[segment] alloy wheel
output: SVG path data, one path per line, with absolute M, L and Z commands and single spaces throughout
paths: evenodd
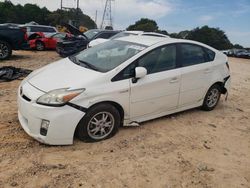
M 88 134 L 92 139 L 99 140 L 106 138 L 112 131 L 114 127 L 115 122 L 114 117 L 111 113 L 107 112 L 99 112 L 92 117 L 87 126 L 87 130 Z
M 218 89 L 216 88 L 215 88 L 211 90 L 208 95 L 207 100 L 206 102 L 208 107 L 212 107 L 216 105 L 219 99 L 220 93 Z

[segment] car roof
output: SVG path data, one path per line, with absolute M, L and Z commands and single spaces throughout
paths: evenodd
M 138 35 L 139 34 L 145 33 L 142 31 L 122 31 L 125 33 L 134 34 Z
M 208 48 L 212 50 L 217 51 L 217 50 L 205 44 L 195 41 L 183 39 L 180 39 L 164 37 L 148 36 L 138 35 L 140 36 L 128 36 L 115 39 L 114 40 L 126 41 L 128 42 L 135 43 L 147 46 L 151 46 L 161 42 L 165 42 L 165 44 L 178 43 L 188 43 L 195 44 Z
M 103 32 L 121 32 L 118 30 L 111 30 L 97 29 L 89 29 L 91 30 L 87 30 L 90 31 Z M 87 31 L 86 31 L 86 32 L 87 32 Z
M 56 28 L 52 26 L 40 25 L 25 25 L 27 24 L 21 26 L 28 27 L 45 27 Z
M 146 36 L 140 35 L 138 36 L 127 36 L 115 39 L 116 40 L 125 41 L 129 42 L 136 43 L 148 46 L 150 46 L 160 42 L 165 42 L 163 41 L 171 43 L 176 41 L 177 40 L 179 39 L 168 38 L 152 36 Z
M 165 37 L 169 38 L 169 36 L 167 35 L 162 34 L 154 32 L 144 32 L 140 35 L 156 36 L 161 37 Z

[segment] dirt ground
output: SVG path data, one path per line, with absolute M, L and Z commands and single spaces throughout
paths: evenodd
M 229 59 L 232 76 L 232 87 L 227 102 L 223 96 L 216 110 L 209 112 L 205 112 L 195 109 L 143 123 L 140 127 L 122 128 L 115 137 L 96 143 L 85 143 L 75 139 L 73 146 L 48 146 L 40 144 L 25 133 L 18 122 L 16 97 L 19 80 L 7 83 L 0 83 L 0 187 L 41 187 L 45 188 L 52 187 L 93 187 L 122 188 L 126 187 L 155 188 L 191 187 L 232 188 L 250 187 L 250 60 L 231 58 Z M 7 61 L 0 62 L 0 66 L 12 65 L 18 67 L 36 69 L 61 58 L 53 51 L 43 52 L 20 51 L 14 53 L 13 57 Z

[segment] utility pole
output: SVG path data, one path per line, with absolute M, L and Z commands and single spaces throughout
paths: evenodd
M 98 11 L 96 9 L 95 16 L 95 22 L 97 25 L 97 17 Z
M 76 15 L 76 21 L 77 23 L 75 24 L 79 26 L 79 0 L 77 0 L 77 4 Z
M 79 17 L 80 7 L 79 6 L 80 0 L 75 0 L 73 1 L 77 1 L 76 16 L 76 20 L 74 22 L 75 24 L 73 25 L 78 25 L 79 23 Z M 67 7 L 63 6 L 63 0 L 61 0 L 60 3 L 61 10 L 70 10 L 75 8 Z
M 104 11 L 102 19 L 101 26 L 100 28 L 103 29 L 107 28 L 112 29 L 113 29 L 112 13 L 112 9 L 111 2 L 115 0 L 106 0 Z

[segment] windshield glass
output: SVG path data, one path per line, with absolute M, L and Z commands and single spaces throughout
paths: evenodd
M 83 51 L 76 55 L 70 57 L 69 59 L 73 62 L 81 66 L 95 70 L 101 72 L 107 72 L 115 68 L 138 53 L 143 50 L 146 46 L 139 44 L 124 41 L 112 40 L 110 41 L 109 41 L 94 47 L 95 48 L 90 48 Z
M 95 30 L 90 30 L 85 32 L 84 31 L 84 35 L 90 40 L 97 34 L 101 31 Z

